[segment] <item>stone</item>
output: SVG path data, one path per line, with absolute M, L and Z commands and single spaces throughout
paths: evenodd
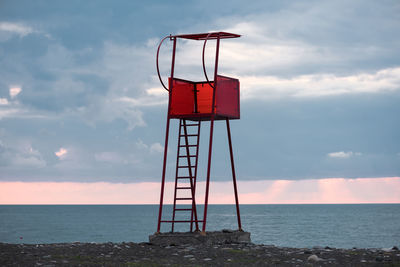
M 96 265 L 129 266 L 157 265 L 162 266 L 223 266 L 227 265 L 240 266 L 323 266 L 365 266 L 380 266 L 384 264 L 388 266 L 400 266 L 400 252 L 392 249 L 387 252 L 377 249 L 362 249 L 358 250 L 335 248 L 331 251 L 321 250 L 311 250 L 306 248 L 272 247 L 267 248 L 263 245 L 237 243 L 212 245 L 202 244 L 189 244 L 165 249 L 165 246 L 139 244 L 135 243 L 124 243 L 104 244 L 105 248 L 100 244 L 83 243 L 77 248 L 69 243 L 59 244 L 46 244 L 40 247 L 34 245 L 25 245 L 5 244 L 0 242 L 0 266 L 35 266 L 36 262 L 41 267 L 55 265 L 76 266 L 80 263 L 84 265 Z M 124 249 L 126 245 L 132 246 L 129 251 Z M 303 253 L 305 251 L 312 251 L 309 255 Z M 126 251 L 122 251 L 113 245 L 116 245 Z M 51 258 L 42 258 L 50 254 Z M 114 255 L 108 258 L 104 255 Z M 184 258 L 188 254 L 193 256 Z M 78 256 L 88 255 L 79 258 Z M 26 254 L 21 254 L 22 250 Z
M 217 231 L 213 232 L 208 232 L 204 233 L 200 232 L 184 232 L 164 233 L 160 233 L 149 236 L 150 243 L 161 246 L 182 245 L 189 244 L 194 245 L 201 244 L 212 245 L 219 244 L 242 243 L 250 243 L 250 233 L 242 231 L 225 232 L 221 231 Z
M 323 260 L 323 259 L 318 257 L 318 256 L 314 254 L 310 256 L 309 256 L 307 260 L 307 261 L 312 262 L 318 262 Z

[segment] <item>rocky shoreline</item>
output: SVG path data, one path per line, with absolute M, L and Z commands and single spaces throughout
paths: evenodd
M 270 245 L 258 245 L 250 243 L 222 244 L 204 245 L 204 244 L 169 246 L 161 246 L 148 243 L 71 243 L 49 244 L 10 244 L 0 243 L 0 266 L 127 266 L 400 266 L 400 250 L 396 247 L 385 249 L 339 249 L 327 247 L 303 248 L 294 248 L 278 247 Z

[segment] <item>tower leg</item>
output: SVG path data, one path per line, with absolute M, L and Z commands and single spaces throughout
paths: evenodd
M 169 83 L 169 94 L 168 109 L 168 113 L 166 127 L 166 133 L 164 151 L 163 167 L 162 174 L 161 190 L 160 197 L 160 203 L 158 221 L 157 232 L 155 233 L 160 233 L 160 231 L 162 216 L 163 201 L 164 193 L 165 182 L 166 164 L 167 160 L 168 142 L 169 137 L 170 115 L 171 94 L 171 92 L 173 88 L 172 83 L 174 76 L 175 57 L 176 49 L 176 41 L 178 40 L 174 36 L 173 41 L 172 61 L 171 64 L 171 73 Z
M 231 165 L 233 182 L 235 198 L 236 208 L 237 213 L 238 227 L 240 231 L 242 230 L 241 223 L 240 213 L 238 197 L 237 187 L 235 171 L 233 153 L 232 144 L 231 140 L 230 127 L 229 121 L 227 118 L 226 121 L 228 140 L 230 153 Z
M 163 201 L 164 194 L 165 180 L 166 167 L 167 157 L 168 146 L 169 132 L 170 120 L 169 115 L 167 119 L 166 129 L 166 133 L 164 151 L 163 169 L 162 172 L 161 190 L 160 197 L 160 203 L 159 210 L 158 221 L 157 232 L 155 233 L 160 233 L 161 221 L 162 217 Z
M 213 136 L 214 121 L 214 117 L 211 118 L 210 132 L 209 147 L 208 160 L 207 175 L 206 184 L 205 195 L 204 210 L 203 223 L 202 228 L 202 232 L 205 233 L 207 217 L 208 200 L 209 190 L 210 177 L 211 163 L 212 150 Z

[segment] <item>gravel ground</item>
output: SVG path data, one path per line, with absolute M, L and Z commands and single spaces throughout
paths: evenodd
M 400 266 L 400 252 L 397 247 L 386 249 L 342 249 L 317 247 L 310 249 L 278 247 L 267 245 L 245 244 L 195 245 L 165 246 L 157 246 L 150 243 L 70 243 L 30 245 L 26 244 L 10 244 L 0 243 L 0 266 L 125 266 Z

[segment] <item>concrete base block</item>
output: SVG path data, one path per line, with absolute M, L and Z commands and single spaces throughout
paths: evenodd
M 229 230 L 221 230 L 223 231 L 207 232 L 204 233 L 200 232 L 184 232 L 162 233 L 158 233 L 149 236 L 149 242 L 156 245 L 165 246 L 173 245 L 194 244 L 204 244 L 209 245 L 216 244 L 239 243 L 251 243 L 249 232 Z

